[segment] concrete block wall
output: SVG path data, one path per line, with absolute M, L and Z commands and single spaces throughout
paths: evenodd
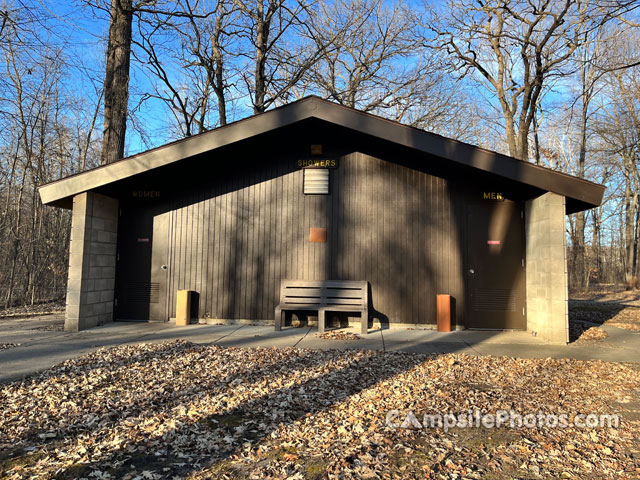
M 565 197 L 552 193 L 548 193 L 526 202 L 525 213 L 526 259 L 526 279 L 527 331 L 537 332 L 537 336 L 554 343 L 565 344 L 569 341 L 568 306 L 568 277 L 567 272 L 565 222 L 566 204 Z
M 67 289 L 65 331 L 78 331 L 113 321 L 113 309 L 116 257 L 118 210 L 118 200 L 91 191 L 74 196 L 73 206 L 69 273 Z

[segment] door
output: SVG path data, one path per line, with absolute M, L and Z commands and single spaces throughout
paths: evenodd
M 149 318 L 150 321 L 169 321 L 167 292 L 168 274 L 169 230 L 170 216 L 170 212 L 157 213 L 153 218 L 153 238 L 151 256 L 151 283 L 157 291 L 154 298 L 150 299 Z
M 525 297 L 524 238 L 523 208 L 521 204 L 506 200 L 467 205 L 467 250 L 466 289 L 467 293 L 466 324 L 467 328 L 490 329 L 526 329 Z
M 116 279 L 116 295 L 115 316 L 116 320 L 133 321 L 168 321 L 167 304 L 168 253 L 169 219 L 170 213 L 147 205 L 123 205 L 120 216 L 118 238 L 118 249 Z

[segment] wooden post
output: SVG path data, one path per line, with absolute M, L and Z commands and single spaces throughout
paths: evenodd
M 451 306 L 452 304 L 450 295 L 438 294 L 437 297 L 437 331 L 442 332 L 451 332 L 451 318 L 452 310 Z

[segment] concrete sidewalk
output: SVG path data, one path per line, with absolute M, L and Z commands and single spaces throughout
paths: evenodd
M 0 350 L 0 382 L 12 381 L 46 369 L 65 360 L 83 355 L 101 347 L 182 339 L 201 344 L 212 344 L 230 347 L 291 347 L 315 349 L 370 349 L 384 351 L 401 351 L 419 353 L 460 353 L 472 355 L 491 355 L 527 358 L 553 358 L 596 359 L 617 362 L 640 362 L 640 334 L 612 327 L 601 327 L 610 334 L 606 340 L 588 343 L 577 342 L 566 346 L 548 344 L 523 332 L 467 331 L 463 330 L 450 333 L 440 333 L 435 330 L 399 328 L 370 330 L 369 334 L 357 340 L 318 339 L 315 327 L 288 328 L 277 333 L 272 326 L 215 325 L 192 325 L 180 327 L 169 323 L 114 323 L 77 333 L 69 333 L 50 329 L 60 325 L 64 318 L 60 315 L 14 320 L 6 319 L 0 320 L 0 344 L 13 344 L 18 345 Z M 353 333 L 358 329 L 347 329 Z

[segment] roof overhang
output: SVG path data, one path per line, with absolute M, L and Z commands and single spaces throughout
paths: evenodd
M 568 214 L 600 205 L 604 192 L 604 186 L 481 148 L 330 102 L 316 97 L 308 97 L 291 104 L 194 136 L 159 147 L 133 156 L 43 185 L 39 189 L 42 202 L 46 204 L 69 207 L 74 195 L 95 189 L 213 150 L 311 118 L 315 118 L 350 129 L 448 161 L 469 167 L 567 197 Z

